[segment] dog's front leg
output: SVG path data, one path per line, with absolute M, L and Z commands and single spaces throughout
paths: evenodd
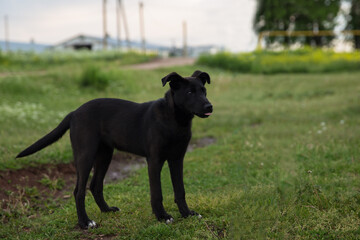
M 163 201 L 161 186 L 161 170 L 163 166 L 164 162 L 156 158 L 149 158 L 147 159 L 148 165 L 148 170 L 150 186 L 151 196 L 151 204 L 153 212 L 156 216 L 159 221 L 163 220 L 167 223 L 169 223 L 173 221 L 173 217 L 166 212 L 163 206 L 162 200 Z
M 168 162 L 170 170 L 172 183 L 174 191 L 175 199 L 175 203 L 178 205 L 179 211 L 183 217 L 187 217 L 192 215 L 196 215 L 200 217 L 201 219 L 201 215 L 189 209 L 185 198 L 185 192 L 183 180 L 183 158 L 179 159 L 169 159 Z

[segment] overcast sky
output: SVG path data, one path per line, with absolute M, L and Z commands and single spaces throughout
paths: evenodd
M 188 27 L 188 44 L 192 46 L 211 44 L 220 45 L 234 52 L 254 50 L 256 43 L 256 37 L 252 29 L 252 23 L 257 0 L 144 0 L 145 35 L 148 42 L 170 46 L 174 44 L 179 47 L 182 45 L 182 22 L 186 20 Z M 103 33 L 102 22 L 102 0 L 0 0 L 0 40 L 5 39 L 4 22 L 4 16 L 9 15 L 10 40 L 28 42 L 32 39 L 38 43 L 55 44 L 81 33 L 101 37 Z M 123 0 L 126 12 L 131 40 L 139 41 L 140 37 L 139 22 L 139 1 L 129 0 Z M 116 29 L 115 0 L 107 0 L 107 10 L 108 31 L 111 37 L 116 37 Z M 124 32 L 122 27 L 122 38 L 124 38 Z

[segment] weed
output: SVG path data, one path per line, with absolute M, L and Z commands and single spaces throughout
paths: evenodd
M 65 183 L 65 181 L 64 180 L 59 178 L 53 179 L 51 179 L 48 175 L 44 174 L 43 173 L 43 177 L 39 182 L 50 189 L 51 190 L 60 190 L 64 187 Z
M 11 192 L 8 200 L 3 202 L 2 204 L 2 208 L 0 208 L 0 218 L 2 223 L 7 222 L 11 219 L 17 218 L 21 216 L 27 215 L 30 213 L 31 209 L 30 201 L 28 197 L 27 196 L 26 189 L 24 188 L 17 188 L 19 189 L 15 192 Z

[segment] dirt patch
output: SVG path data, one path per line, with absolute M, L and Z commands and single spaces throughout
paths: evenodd
M 35 197 L 50 196 L 61 197 L 61 194 L 67 190 L 72 186 L 76 176 L 74 164 L 60 164 L 54 165 L 48 164 L 44 164 L 37 167 L 31 167 L 18 170 L 13 170 L 0 172 L 0 199 L 4 206 L 4 202 L 10 198 L 13 194 L 19 194 L 24 191 L 24 194 L 28 194 L 39 195 Z
M 113 157 L 110 165 L 105 177 L 104 182 L 105 184 L 117 181 L 122 180 L 128 177 L 135 171 L 145 166 L 146 162 L 145 158 L 135 155 L 123 152 L 117 152 Z
M 210 145 L 214 144 L 216 141 L 216 139 L 212 137 L 205 137 L 200 139 L 199 139 L 195 141 L 191 141 L 188 147 L 187 151 L 190 152 L 197 148 L 202 148 L 207 146 Z
M 58 165 L 46 164 L 40 165 L 36 167 L 30 167 L 18 170 L 0 171 L 0 202 L 3 209 L 7 207 L 12 198 L 20 197 L 25 199 L 28 197 L 45 200 L 49 198 L 64 199 L 71 198 L 73 189 L 75 188 L 76 176 L 76 171 L 73 163 L 67 164 L 56 164 Z M 104 182 L 109 183 L 122 180 L 130 176 L 135 171 L 145 166 L 146 164 L 145 158 L 131 154 L 122 152 L 115 152 Z M 215 139 L 210 137 L 206 137 L 190 143 L 187 151 L 192 151 L 196 148 L 200 148 L 215 143 Z
M 195 59 L 193 58 L 175 57 L 173 58 L 161 58 L 155 59 L 152 61 L 140 64 L 130 65 L 132 66 L 126 66 L 125 68 L 135 69 L 146 70 L 155 69 L 165 67 L 178 66 L 187 65 L 191 65 L 195 63 Z

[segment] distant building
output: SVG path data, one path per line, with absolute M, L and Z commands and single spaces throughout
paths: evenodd
M 66 40 L 55 45 L 50 48 L 53 50 L 88 50 L 92 51 L 103 50 L 103 38 L 91 36 L 80 34 Z M 132 41 L 128 43 L 125 41 L 118 41 L 115 39 L 109 37 L 107 40 L 107 50 L 112 50 L 121 48 L 127 50 L 129 49 L 137 51 L 142 51 L 142 47 L 140 42 Z M 159 54 L 164 54 L 164 52 L 168 52 L 170 48 L 154 44 L 148 44 L 146 45 L 146 49 L 152 51 L 159 52 Z
M 50 47 L 54 50 L 102 50 L 103 48 L 103 39 L 98 37 L 89 36 L 80 34 L 57 44 Z M 108 46 L 107 44 L 108 49 L 113 49 L 117 48 L 117 45 L 114 45 L 112 41 L 108 41 Z

